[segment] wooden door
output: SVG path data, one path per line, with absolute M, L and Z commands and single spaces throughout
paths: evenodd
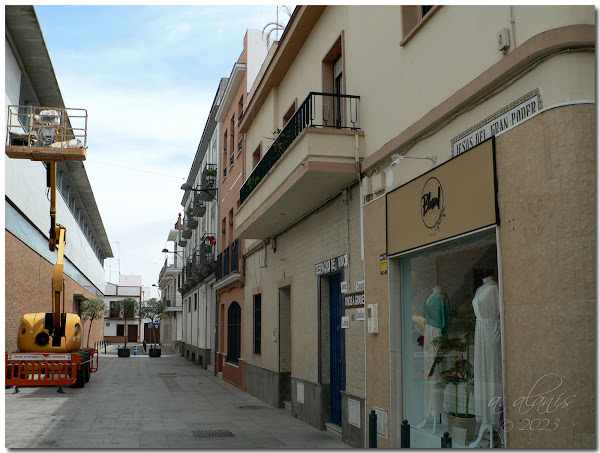
M 138 326 L 136 325 L 128 325 L 127 328 L 128 337 L 127 341 L 130 342 L 137 342 L 138 338 Z

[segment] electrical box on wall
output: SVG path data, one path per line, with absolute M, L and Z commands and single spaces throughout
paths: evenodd
M 385 174 L 383 173 L 374 173 L 371 177 L 371 183 L 372 193 L 374 194 L 383 191 L 385 186 L 384 187 L 385 182 L 384 177 L 385 179 Z
M 367 309 L 368 331 L 368 333 L 377 334 L 378 332 L 378 308 L 377 304 L 368 304 Z
M 505 28 L 502 28 L 497 34 L 497 42 L 498 50 L 501 51 L 505 52 L 509 49 L 510 45 L 510 37 L 509 30 Z

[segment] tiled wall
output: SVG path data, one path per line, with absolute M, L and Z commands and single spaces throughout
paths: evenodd
M 545 112 L 497 139 L 497 173 L 499 182 L 500 234 L 504 313 L 504 337 L 506 368 L 506 417 L 514 426 L 507 434 L 508 446 L 547 448 L 594 448 L 595 418 L 596 323 L 595 278 L 595 184 L 595 105 L 586 104 L 560 107 Z M 544 398 L 553 398 L 550 411 L 533 403 L 535 397 L 523 402 L 533 389 L 532 396 L 548 391 Z M 556 398 L 562 394 L 558 407 Z

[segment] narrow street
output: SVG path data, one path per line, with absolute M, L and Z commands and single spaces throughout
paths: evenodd
M 260 448 L 350 448 L 341 439 L 326 431 L 320 431 L 291 416 L 287 410 L 274 408 L 264 402 L 216 377 L 211 372 L 194 365 L 180 356 L 164 351 L 161 358 L 150 358 L 145 355 L 118 358 L 113 345 L 106 355 L 100 353 L 100 367 L 83 389 L 66 387 L 63 394 L 57 393 L 57 387 L 21 388 L 20 393 L 14 394 L 12 388 L 5 390 L 5 448 L 218 448 L 237 449 Z M 228 437 L 213 437 L 220 434 Z

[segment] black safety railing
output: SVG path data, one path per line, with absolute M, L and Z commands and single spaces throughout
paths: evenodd
M 230 255 L 230 247 L 228 247 L 224 249 L 223 254 L 223 277 L 224 277 L 230 274 Z
M 230 247 L 230 259 L 231 263 L 230 265 L 231 271 L 232 273 L 238 271 L 239 269 L 238 257 L 239 243 L 238 239 L 234 240 L 236 241 L 233 241 Z
M 218 254 L 217 259 L 216 278 L 218 280 L 220 280 L 222 277 L 222 254 Z
M 244 202 L 257 185 L 266 175 L 304 129 L 311 127 L 345 129 L 356 130 L 360 129 L 359 118 L 359 106 L 360 96 L 328 93 L 311 92 L 283 128 L 240 189 L 240 203 Z

